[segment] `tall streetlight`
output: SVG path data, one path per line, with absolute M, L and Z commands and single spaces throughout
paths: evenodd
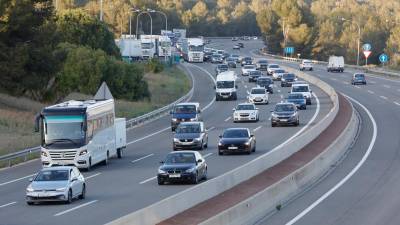
M 131 38 L 132 32 L 132 15 L 130 12 L 129 17 L 129 32 Z M 136 12 L 136 13 L 140 12 L 140 10 L 133 8 L 131 8 L 131 12 Z
M 282 24 L 282 30 L 284 38 L 284 44 L 283 55 L 286 56 L 286 52 L 285 51 L 286 47 L 287 37 L 289 30 L 290 26 L 289 28 L 289 25 L 285 25 L 285 19 L 283 19 Z
M 357 49 L 357 66 L 359 66 L 359 62 L 360 48 L 360 43 L 361 33 L 361 29 L 359 23 L 356 21 L 352 20 L 352 22 L 353 22 L 357 25 L 358 29 L 358 34 Z M 342 17 L 341 20 L 344 21 L 351 21 Z
M 147 9 L 148 12 L 153 13 L 159 13 L 163 15 L 165 19 L 165 30 L 168 30 L 168 20 L 167 16 L 164 12 L 152 9 Z
M 146 14 L 150 17 L 151 27 L 151 36 L 153 32 L 152 19 L 152 17 L 150 13 L 147 11 L 140 11 L 140 12 L 137 16 L 137 18 L 136 23 L 137 21 L 136 28 L 136 39 L 138 36 L 138 27 L 140 15 L 145 14 Z
M 100 21 L 103 21 L 103 0 L 100 0 Z

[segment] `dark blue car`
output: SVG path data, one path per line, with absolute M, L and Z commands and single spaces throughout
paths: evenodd
M 365 84 L 367 83 L 366 80 L 365 75 L 361 73 L 357 73 L 353 75 L 351 82 L 352 85 L 361 84 L 367 85 Z
M 288 98 L 285 100 L 288 102 L 295 104 L 298 109 L 304 109 L 305 111 L 306 107 L 306 100 L 302 94 L 289 94 Z

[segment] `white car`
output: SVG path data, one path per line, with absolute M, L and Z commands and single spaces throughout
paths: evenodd
M 266 89 L 263 87 L 254 87 L 256 88 L 252 88 L 250 92 L 248 92 L 248 97 L 247 97 L 249 102 L 251 103 L 258 104 L 268 104 L 269 102 L 269 97 L 267 89 Z
M 313 64 L 311 60 L 302 60 L 302 61 L 299 66 L 300 70 L 302 71 L 307 70 L 312 71 L 313 69 Z
M 272 74 L 273 80 L 276 80 L 280 81 L 281 80 L 283 75 L 288 72 L 284 71 L 286 70 L 281 69 L 277 69 L 273 71 Z
M 308 105 L 311 105 L 312 92 L 309 86 L 309 84 L 302 82 L 295 82 L 294 84 L 293 82 L 290 93 L 293 94 L 297 94 L 301 93 L 305 97 L 307 106 Z
M 26 202 L 29 206 L 36 202 L 47 201 L 60 201 L 68 203 L 72 203 L 73 198 L 85 199 L 86 187 L 85 180 L 83 176 L 77 168 L 73 166 L 59 166 L 57 167 L 51 167 L 43 168 L 34 178 L 30 180 L 31 182 L 26 190 Z
M 246 121 L 255 121 L 255 122 L 259 121 L 259 111 L 254 104 L 250 103 L 244 103 L 237 105 L 233 110 L 233 122 Z
M 272 75 L 273 71 L 277 69 L 280 69 L 280 66 L 277 64 L 268 64 L 267 70 L 267 74 L 270 75 Z
M 250 71 L 256 70 L 256 66 L 254 65 L 244 65 L 242 68 L 242 75 L 244 76 L 248 76 Z

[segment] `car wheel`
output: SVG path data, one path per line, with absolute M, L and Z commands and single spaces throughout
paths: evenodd
M 208 137 L 204 146 L 206 148 L 208 148 Z
M 106 157 L 103 162 L 103 165 L 106 166 L 108 165 L 109 157 L 109 153 L 107 150 Z
M 203 177 L 204 180 L 207 180 L 207 169 L 206 167 Z
M 92 161 L 90 156 L 89 160 L 89 164 L 87 168 L 86 169 L 87 172 L 91 170 L 92 165 Z
M 252 151 L 253 152 L 257 151 L 256 150 L 256 146 L 255 145 Z
M 313 71 L 313 68 L 310 68 L 310 71 Z
M 117 148 L 117 156 L 120 160 L 122 158 L 123 154 L 123 148 L 119 148 L 118 150 Z
M 218 151 L 218 155 L 223 155 L 223 152 L 222 151 Z
M 203 150 L 204 148 L 204 144 L 202 140 L 200 147 L 199 146 L 199 150 Z
M 68 204 L 72 203 L 72 191 L 71 188 L 68 192 L 67 200 L 66 203 Z
M 81 195 L 79 195 L 79 199 L 85 199 L 86 191 L 86 186 L 84 183 L 82 187 Z
M 275 127 L 276 125 L 277 124 L 271 123 L 271 127 Z
M 198 184 L 199 182 L 198 176 L 198 172 L 196 172 L 195 177 L 193 180 L 193 184 Z

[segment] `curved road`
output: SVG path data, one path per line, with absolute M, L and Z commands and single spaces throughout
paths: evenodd
M 165 116 L 152 122 L 128 131 L 127 138 L 129 143 L 124 158 L 111 160 L 108 166 L 96 166 L 92 171 L 84 173 L 88 187 L 87 198 L 83 201 L 75 201 L 69 205 L 53 203 L 29 206 L 24 203 L 25 191 L 29 177 L 40 169 L 40 164 L 38 160 L 0 171 L 0 224 L 14 225 L 29 224 L 43 225 L 48 224 L 103 224 L 159 201 L 192 186 L 190 185 L 168 185 L 158 186 L 155 177 L 159 163 L 172 148 L 172 134 L 169 127 L 170 120 L 169 116 Z M 318 98 L 319 105 L 316 104 L 317 100 L 313 98 L 313 105 L 300 112 L 301 127 L 285 127 L 271 128 L 268 118 L 275 103 L 280 102 L 286 94 L 289 88 L 274 87 L 275 94 L 270 95 L 270 104 L 260 106 L 260 122 L 254 123 L 233 124 L 231 118 L 232 110 L 237 103 L 246 101 L 246 91 L 255 85 L 248 82 L 240 76 L 238 101 L 214 102 L 214 65 L 206 63 L 202 64 L 191 64 L 183 63 L 194 77 L 195 90 L 191 101 L 198 101 L 204 109 L 203 116 L 206 126 L 209 130 L 209 148 L 201 152 L 206 158 L 209 170 L 208 175 L 209 179 L 216 177 L 253 159 L 268 151 L 288 139 L 305 126 L 312 126 L 326 115 L 332 107 L 328 97 L 316 87 L 311 87 Z M 218 156 L 217 151 L 218 136 L 227 127 L 249 127 L 255 134 L 257 138 L 257 151 L 250 155 L 240 155 Z M 252 50 L 261 47 L 261 42 L 253 42 L 251 47 L 246 46 L 241 54 L 250 55 Z M 312 117 L 316 118 L 310 123 Z

